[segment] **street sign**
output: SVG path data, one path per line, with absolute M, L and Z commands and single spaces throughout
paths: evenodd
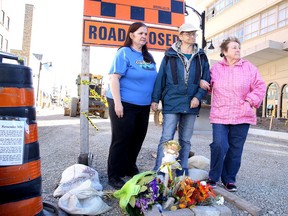
M 161 25 L 166 25 L 176 27 L 178 27 L 185 22 L 184 17 L 185 9 L 185 5 L 184 0 L 84 0 L 84 16 L 107 18 L 118 20 L 122 20 L 134 22 L 138 21 L 146 23 Z
M 108 22 L 97 21 L 97 20 L 84 19 L 83 28 L 83 45 L 90 46 L 103 46 L 118 47 L 122 46 L 125 40 L 128 29 L 130 25 L 128 24 Z M 176 30 L 156 28 L 154 27 L 148 27 L 148 36 L 147 45 L 150 50 L 165 50 L 170 47 L 173 43 L 177 41 L 178 37 L 178 31 Z

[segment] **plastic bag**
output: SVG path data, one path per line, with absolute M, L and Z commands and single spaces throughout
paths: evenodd
M 70 214 L 96 215 L 104 213 L 110 210 L 112 208 L 106 204 L 101 198 L 104 192 L 95 190 L 92 184 L 91 180 L 87 180 L 77 187 L 71 190 L 65 194 L 59 199 L 58 206 L 66 212 Z
M 63 171 L 61 179 L 59 185 L 56 189 L 53 194 L 54 197 L 57 197 L 62 196 L 69 191 L 77 187 L 87 180 L 91 181 L 92 186 L 95 190 L 102 191 L 103 188 L 99 181 L 99 179 L 98 172 L 92 168 L 82 164 L 76 164 L 69 167 Z
M 190 169 L 189 170 L 189 177 L 194 181 L 200 181 L 204 180 L 208 178 L 208 172 L 205 170 L 198 169 L 194 168 Z

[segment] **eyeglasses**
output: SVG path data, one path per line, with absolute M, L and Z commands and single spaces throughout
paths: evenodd
M 190 36 L 196 37 L 197 36 L 196 32 L 183 32 L 183 34 L 185 34 L 187 36 L 192 37 Z

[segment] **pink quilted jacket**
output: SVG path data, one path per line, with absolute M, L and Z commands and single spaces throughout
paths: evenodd
M 260 74 L 257 68 L 247 60 L 241 59 L 235 66 L 229 66 L 225 59 L 212 66 L 211 71 L 212 100 L 210 115 L 210 123 L 229 124 L 237 124 L 246 123 L 256 125 L 256 114 L 254 108 L 258 108 L 260 106 L 266 91 L 266 86 L 260 75 Z

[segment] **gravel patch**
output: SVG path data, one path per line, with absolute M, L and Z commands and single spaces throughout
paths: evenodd
M 288 172 L 287 168 L 288 162 L 288 141 L 269 138 L 262 136 L 249 135 L 244 148 L 242 163 L 237 180 L 238 191 L 236 195 L 263 209 L 263 216 L 274 215 L 288 215 L 288 197 L 285 189 L 288 185 L 287 176 Z M 42 192 L 43 200 L 57 205 L 58 200 L 53 197 L 53 193 L 59 182 L 63 171 L 68 167 L 76 163 L 80 152 L 80 121 L 79 117 L 73 118 L 63 115 L 64 111 L 60 109 L 54 110 L 41 110 L 37 113 L 38 131 L 41 155 L 43 187 Z M 109 120 L 94 118 L 92 120 L 98 128 L 97 132 L 91 125 L 89 128 L 89 143 L 90 152 L 94 155 L 92 167 L 99 172 L 100 183 L 103 185 L 104 191 L 114 191 L 107 183 L 108 179 L 106 174 L 107 160 L 110 141 L 110 124 Z M 153 117 L 151 114 L 151 120 L 146 138 L 140 153 L 137 163 L 140 171 L 145 171 L 153 168 L 155 159 L 152 155 L 156 152 L 157 147 L 161 134 L 161 128 L 154 125 L 153 121 Z M 192 140 L 192 149 L 196 155 L 202 155 L 210 159 L 210 151 L 209 146 L 212 138 L 210 132 L 202 131 L 195 131 Z M 118 201 L 114 199 L 103 200 L 114 209 L 101 215 L 105 216 L 118 216 L 124 215 L 118 207 Z M 227 202 L 224 204 L 232 210 L 232 216 L 245 216 L 250 214 Z

